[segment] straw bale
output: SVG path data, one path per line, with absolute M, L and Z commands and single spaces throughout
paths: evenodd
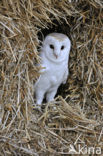
M 41 155 L 45 156 L 50 155 L 68 155 L 70 146 L 73 145 L 78 152 L 78 145 L 90 147 L 100 147 L 103 155 L 103 0 L 60 0 L 62 1 L 54 0 L 27 0 L 29 1 L 21 0 L 1 0 L 0 3 L 0 155 L 33 155 L 37 156 Z M 40 59 L 38 54 L 43 39 L 47 34 L 52 32 L 60 32 L 66 34 L 70 37 L 72 43 L 72 47 L 70 55 L 69 68 L 70 75 L 69 75 L 67 83 L 59 88 L 55 101 L 47 104 L 46 104 L 44 100 L 42 112 L 38 112 L 33 105 L 35 103 L 34 92 L 34 83 L 40 75 L 39 69 L 36 64 Z

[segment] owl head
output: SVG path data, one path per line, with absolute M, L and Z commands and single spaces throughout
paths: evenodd
M 68 60 L 70 50 L 71 46 L 71 44 L 70 40 L 66 35 L 59 33 L 52 33 L 48 35 L 47 35 L 45 39 L 44 40 L 42 50 L 45 54 L 45 55 L 50 61 L 57 62 L 61 62 L 65 60 Z

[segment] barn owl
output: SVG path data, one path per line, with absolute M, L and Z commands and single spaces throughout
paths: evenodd
M 34 86 L 35 88 L 36 102 L 37 106 L 41 107 L 42 102 L 45 96 L 47 102 L 53 101 L 58 89 L 58 88 L 62 83 L 65 84 L 68 77 L 68 62 L 71 45 L 70 39 L 65 35 L 60 33 L 52 33 L 48 35 L 44 38 L 43 45 L 42 45 L 40 54 L 41 60 L 41 66 L 44 68 L 40 70 L 41 74 L 39 78 L 36 82 Z

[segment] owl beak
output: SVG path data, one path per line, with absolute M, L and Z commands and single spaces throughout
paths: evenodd
M 53 55 L 56 57 L 57 60 L 58 56 L 57 54 L 56 54 Z

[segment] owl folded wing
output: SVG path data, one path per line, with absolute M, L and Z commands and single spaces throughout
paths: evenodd
M 63 79 L 63 82 L 61 83 L 66 84 L 67 79 L 69 74 L 68 67 L 65 71 Z

